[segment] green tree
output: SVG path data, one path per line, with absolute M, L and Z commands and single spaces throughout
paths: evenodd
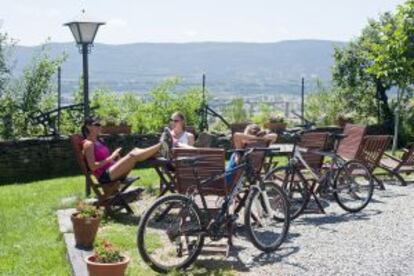
M 30 116 L 37 111 L 46 111 L 53 107 L 56 100 L 56 91 L 53 91 L 52 78 L 57 69 L 65 58 L 63 55 L 54 59 L 50 57 L 46 46 L 42 46 L 40 52 L 34 56 L 32 60 L 25 68 L 21 78 L 13 80 L 5 89 L 2 96 L 2 104 L 5 105 L 2 109 L 4 121 L 2 135 L 5 138 L 16 138 L 24 136 L 32 136 L 41 133 L 41 128 L 33 126 L 30 122 Z
M 388 98 L 387 92 L 391 87 L 392 81 L 385 76 L 378 75 L 372 72 L 371 68 L 373 61 L 372 57 L 377 48 L 385 42 L 381 40 L 381 32 L 384 24 L 389 24 L 391 16 L 386 14 L 381 17 L 379 21 L 370 20 L 367 25 L 363 30 L 361 36 L 349 43 L 346 47 L 340 48 L 336 48 L 334 54 L 334 65 L 332 71 L 334 85 L 341 89 L 340 94 L 346 100 L 348 105 L 354 107 L 356 112 L 366 118 L 368 118 L 376 115 L 378 108 L 376 101 L 379 101 L 380 116 L 385 123 L 391 126 L 393 121 L 393 115 Z
M 12 112 L 17 108 L 14 103 L 13 99 L 5 90 L 8 83 L 10 79 L 10 69 L 8 63 L 8 52 L 13 46 L 12 42 L 6 34 L 0 32 L 0 119 L 0 137 L 7 139 L 11 138 L 13 135 Z

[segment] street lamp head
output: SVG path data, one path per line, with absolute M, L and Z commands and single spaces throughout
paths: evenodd
M 68 26 L 70 29 L 75 39 L 76 43 L 80 45 L 85 44 L 93 44 L 93 42 L 99 27 L 105 24 L 104 22 L 96 22 L 92 20 L 88 19 L 84 16 L 85 12 L 83 9 L 82 13 L 82 17 L 81 18 L 64 24 L 64 26 Z

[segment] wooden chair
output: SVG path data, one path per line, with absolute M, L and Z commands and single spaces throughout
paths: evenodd
M 97 200 L 94 204 L 98 207 L 104 207 L 107 213 L 111 215 L 118 211 L 125 209 L 129 213 L 133 213 L 132 209 L 130 208 L 129 203 L 138 200 L 139 196 L 143 190 L 142 188 L 128 189 L 139 177 L 128 177 L 122 180 L 114 181 L 109 183 L 101 184 L 99 182 L 95 181 L 91 171 L 88 167 L 83 152 L 82 145 L 83 137 L 80 135 L 76 134 L 69 137 L 78 163 L 82 172 L 85 176 L 86 184 L 86 191 L 90 188 L 92 189 L 96 196 Z
M 311 151 L 323 151 L 326 147 L 328 140 L 329 133 L 325 132 L 309 132 L 302 135 L 300 140 L 297 145 L 302 148 L 306 149 L 310 152 L 303 152 L 302 157 L 311 168 L 316 171 L 320 171 L 322 167 L 324 159 L 324 156 L 319 154 L 314 153 Z M 301 168 L 305 169 L 304 167 Z
M 363 140 L 367 130 L 368 129 L 364 126 L 352 124 L 346 124 L 343 133 L 346 137 L 340 140 L 337 150 L 337 154 L 341 157 L 347 160 L 355 159 L 355 158 L 361 149 Z
M 406 186 L 407 184 L 406 180 L 401 176 L 402 172 L 408 175 L 414 172 L 414 143 L 410 143 L 412 144 L 408 144 L 408 148 L 404 148 L 403 151 L 404 152 L 400 159 L 393 156 L 387 153 L 384 153 L 385 157 L 383 157 L 380 161 L 379 167 L 386 171 L 387 173 L 396 177 L 400 182 L 402 186 Z
M 185 194 L 192 191 L 196 187 L 198 182 L 193 173 L 193 167 L 181 162 L 177 162 L 178 159 L 182 157 L 192 157 L 199 156 L 202 158 L 197 163 L 196 168 L 199 179 L 203 180 L 219 174 L 223 173 L 225 169 L 225 152 L 223 149 L 209 148 L 195 148 L 193 149 L 177 148 L 173 150 L 173 158 L 175 166 L 175 189 L 178 193 Z M 229 190 L 225 182 L 225 178 L 221 178 L 207 186 L 204 186 L 202 191 L 199 192 L 204 195 L 208 195 L 225 196 Z
M 371 173 L 374 179 L 377 183 L 381 189 L 385 189 L 383 182 L 380 180 L 373 174 L 375 169 L 379 167 L 380 161 L 386 150 L 389 146 L 392 140 L 392 136 L 386 135 L 368 135 L 364 137 L 361 146 L 355 157 L 355 159 L 360 161 L 365 164 Z

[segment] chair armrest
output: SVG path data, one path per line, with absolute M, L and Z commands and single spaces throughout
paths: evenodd
M 385 152 L 384 151 L 384 155 L 391 159 L 393 159 L 393 160 L 398 162 L 401 163 L 402 161 L 402 160 L 391 155 Z

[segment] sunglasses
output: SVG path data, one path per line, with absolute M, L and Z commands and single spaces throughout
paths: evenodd
M 178 119 L 177 119 L 170 119 L 170 123 L 171 122 L 177 123 L 182 121 Z
M 103 126 L 99 123 L 93 123 L 92 126 L 100 127 Z

